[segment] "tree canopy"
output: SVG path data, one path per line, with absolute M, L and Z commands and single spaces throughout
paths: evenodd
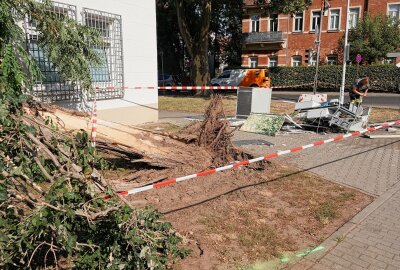
M 349 33 L 350 53 L 350 60 L 355 61 L 357 54 L 361 54 L 364 61 L 370 64 L 379 62 L 385 59 L 386 55 L 390 52 L 394 52 L 399 48 L 400 40 L 400 20 L 395 20 L 386 16 L 379 16 L 373 17 L 369 16 L 365 16 L 358 24 L 356 28 L 352 29 Z M 343 45 L 343 38 L 339 43 Z

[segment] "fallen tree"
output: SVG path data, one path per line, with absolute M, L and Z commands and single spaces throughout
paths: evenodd
M 136 210 L 126 200 L 115 195 L 108 183 L 95 170 L 103 168 L 108 164 L 96 155 L 95 150 L 91 147 L 87 133 L 82 131 L 73 133 L 67 132 L 49 118 L 40 116 L 38 105 L 29 95 L 30 86 L 41 75 L 33 60 L 23 47 L 25 35 L 17 23 L 29 14 L 37 23 L 40 33 L 39 44 L 47 50 L 48 55 L 64 79 L 77 80 L 87 90 L 91 82 L 89 68 L 89 63 L 96 63 L 98 58 L 90 46 L 100 42 L 97 33 L 67 18 L 58 18 L 50 11 L 49 2 L 39 3 L 35 1 L 6 0 L 0 2 L 0 147 L 0 269 L 11 269 L 164 269 L 178 257 L 184 257 L 188 251 L 179 247 L 181 239 L 173 230 L 170 224 L 159 220 L 160 214 L 156 211 L 149 209 Z M 73 41 L 76 47 L 63 46 Z M 104 200 L 104 194 L 111 196 L 111 200 Z M 74 50 L 67 53 L 66 49 Z

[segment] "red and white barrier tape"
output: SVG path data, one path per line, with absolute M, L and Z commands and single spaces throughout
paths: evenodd
M 95 87 L 96 90 L 170 90 L 174 91 L 179 90 L 189 91 L 202 90 L 237 90 L 240 88 L 237 86 L 169 86 L 147 87 L 119 87 L 110 86 L 106 87 Z M 306 83 L 308 84 L 303 84 L 287 86 L 275 86 L 269 87 L 273 89 L 286 88 L 294 88 L 312 85 L 315 83 Z
M 108 87 L 95 87 L 96 90 L 121 90 L 119 89 L 126 90 L 170 90 L 174 91 L 179 90 L 236 90 L 240 87 L 234 86 L 168 86 L 148 87 L 116 87 L 110 86 Z
M 91 129 L 92 147 L 96 148 L 97 132 L 97 104 L 96 99 L 94 99 L 92 109 L 92 113 L 91 122 L 92 126 Z
M 125 196 L 134 194 L 153 189 L 162 187 L 176 183 L 186 181 L 195 178 L 208 175 L 238 167 L 249 165 L 249 164 L 262 161 L 267 160 L 288 154 L 330 143 L 361 135 L 366 133 L 375 131 L 380 129 L 398 124 L 400 124 L 400 120 L 397 121 L 386 123 L 376 127 L 371 127 L 361 132 L 355 132 L 344 135 L 342 135 L 329 139 L 321 141 L 314 142 L 314 143 L 294 148 L 285 151 L 281 151 L 264 156 L 240 162 L 222 167 L 217 168 L 204 171 L 194 174 L 172 179 L 167 180 L 162 182 L 133 189 L 125 191 L 118 192 L 119 195 Z M 108 196 L 104 199 L 109 199 L 110 197 Z

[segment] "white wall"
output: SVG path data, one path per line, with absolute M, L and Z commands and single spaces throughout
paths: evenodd
M 130 87 L 141 86 L 145 87 L 152 86 L 157 86 L 157 50 L 156 27 L 156 12 L 155 1 L 149 0 L 120 0 L 116 1 L 104 0 L 57 0 L 60 2 L 76 6 L 77 10 L 77 17 L 78 21 L 82 22 L 82 14 L 83 8 L 87 8 L 121 15 L 122 19 L 123 57 L 124 61 L 124 75 L 125 87 Z M 158 90 L 128 90 L 125 90 L 124 98 L 97 102 L 98 111 L 121 108 L 132 107 L 143 105 L 152 105 L 157 108 L 158 100 Z M 74 107 L 72 103 L 62 102 L 63 106 Z

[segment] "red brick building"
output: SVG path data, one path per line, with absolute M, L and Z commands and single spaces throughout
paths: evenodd
M 268 13 L 263 7 L 254 5 L 254 0 L 244 0 L 243 28 L 244 38 L 243 44 L 242 67 L 248 67 L 289 66 L 306 66 L 315 65 L 316 61 L 315 53 L 309 53 L 310 48 L 315 52 L 316 28 L 322 17 L 321 58 L 321 62 L 328 64 L 336 64 L 341 61 L 338 57 L 338 41 L 344 34 L 346 26 L 347 6 L 347 0 L 328 0 L 331 7 L 326 13 L 321 15 L 321 0 L 315 0 L 308 10 L 293 15 Z M 367 13 L 371 15 L 385 14 L 400 19 L 400 0 L 351 0 L 349 25 L 354 28 L 360 19 Z M 394 53 L 388 55 L 388 61 L 393 61 L 400 62 L 400 55 Z

